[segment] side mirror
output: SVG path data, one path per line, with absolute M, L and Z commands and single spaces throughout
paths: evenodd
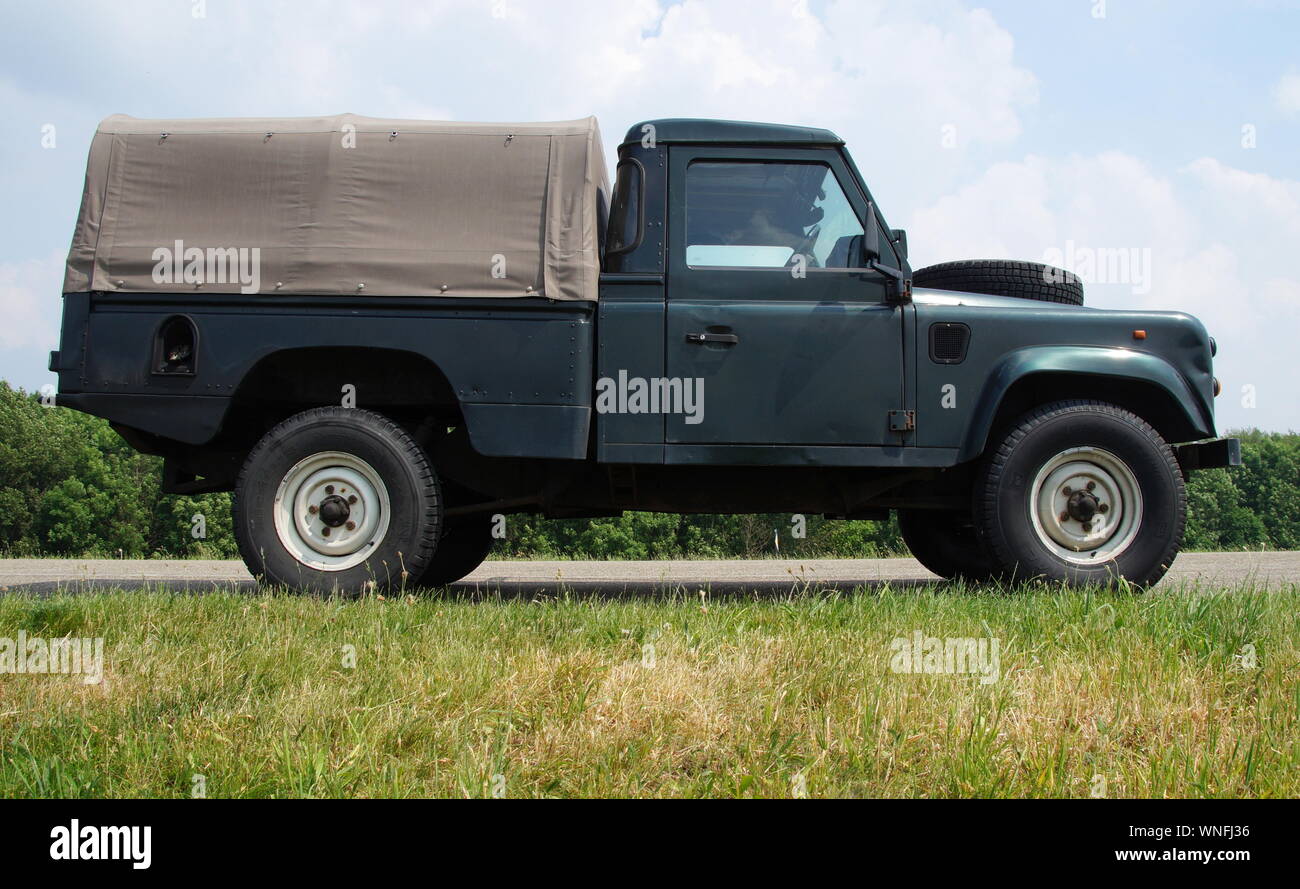
M 879 260 L 881 255 L 879 240 L 880 233 L 873 202 L 868 201 L 867 206 L 867 216 L 866 227 L 862 242 L 864 262 L 868 265 Z
M 907 259 L 908 255 L 907 238 L 906 230 L 901 229 L 892 229 L 891 232 L 893 241 L 901 258 Z

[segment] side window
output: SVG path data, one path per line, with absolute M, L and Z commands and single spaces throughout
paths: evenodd
M 695 161 L 686 170 L 686 263 L 692 267 L 784 268 L 795 264 L 797 254 L 804 255 L 807 268 L 861 268 L 862 226 L 829 166 L 819 163 Z
M 632 249 L 639 243 L 641 222 L 641 194 L 643 186 L 642 166 L 634 161 L 626 160 L 618 163 L 616 181 L 611 208 L 606 249 L 607 255 Z

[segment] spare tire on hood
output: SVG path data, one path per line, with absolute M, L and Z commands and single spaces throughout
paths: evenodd
M 919 287 L 1022 298 L 1075 305 L 1083 305 L 1083 286 L 1079 278 L 1071 272 L 1037 262 L 1000 260 L 962 260 L 932 265 L 913 271 L 911 280 L 914 287 Z

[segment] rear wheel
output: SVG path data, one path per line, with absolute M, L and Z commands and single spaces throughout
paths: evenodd
M 444 531 L 431 561 L 417 581 L 417 585 L 425 587 L 437 587 L 456 582 L 474 571 L 488 557 L 493 544 L 491 515 L 483 514 L 446 520 Z
M 235 487 L 234 530 L 239 549 L 250 572 L 261 581 L 319 593 L 357 594 L 373 583 L 375 589 L 397 587 L 422 574 L 432 558 L 441 528 L 441 502 L 438 482 L 421 447 L 399 426 L 379 413 L 329 406 L 299 413 L 270 430 L 249 454 Z
M 1128 411 L 1105 403 L 1075 401 L 1047 405 L 1024 416 L 989 453 L 976 490 L 976 525 L 991 555 L 1005 572 L 1019 579 L 1038 578 L 1076 583 L 1112 583 L 1121 578 L 1141 586 L 1155 583 L 1165 574 L 1180 549 L 1186 518 L 1186 498 L 1182 474 L 1170 447 L 1150 425 Z
M 930 571 L 947 579 L 961 579 L 973 582 L 984 582 L 996 576 L 995 564 L 980 544 L 970 513 L 952 511 L 899 509 L 898 514 L 901 535 L 915 558 Z

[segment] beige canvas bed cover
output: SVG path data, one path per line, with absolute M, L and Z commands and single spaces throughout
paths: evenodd
M 562 122 L 492 124 L 387 120 L 345 114 L 331 117 L 279 119 L 144 120 L 118 115 L 103 120 L 91 144 L 82 203 L 67 264 L 64 292 L 112 291 L 504 297 L 543 296 L 557 300 L 597 299 L 600 231 L 608 204 L 608 180 L 596 118 Z

